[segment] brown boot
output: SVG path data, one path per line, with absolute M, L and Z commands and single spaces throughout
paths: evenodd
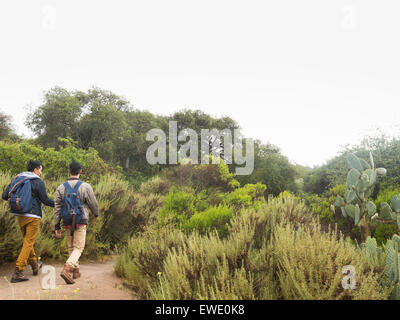
M 32 269 L 33 274 L 34 276 L 38 275 L 38 273 L 41 267 L 42 267 L 42 263 L 40 260 L 39 263 L 35 261 L 36 262 L 31 263 L 30 265 Z
M 73 279 L 78 279 L 81 275 L 79 271 L 79 268 L 74 268 L 73 271 Z
M 30 280 L 24 276 L 23 270 L 19 270 L 17 266 L 11 279 L 11 283 L 21 282 L 26 281 Z
M 65 281 L 68 284 L 74 284 L 75 282 L 72 276 L 73 268 L 66 264 L 65 264 L 63 269 L 60 275 Z

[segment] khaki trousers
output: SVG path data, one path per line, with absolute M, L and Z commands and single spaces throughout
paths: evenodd
M 87 226 L 85 225 L 80 225 L 74 232 L 73 236 L 70 235 L 70 230 L 67 229 L 67 238 L 68 252 L 70 256 L 66 262 L 66 264 L 73 268 L 79 268 L 79 259 L 82 253 L 85 246 L 86 232 Z
M 40 226 L 40 219 L 31 217 L 17 216 L 18 223 L 23 236 L 23 245 L 17 260 L 16 263 L 16 267 L 20 270 L 24 270 L 28 263 L 30 264 L 37 261 L 36 255 L 34 249 L 34 243 L 39 232 Z

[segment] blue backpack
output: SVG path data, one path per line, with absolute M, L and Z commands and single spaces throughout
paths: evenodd
M 66 189 L 65 197 L 62 200 L 62 207 L 60 213 L 60 215 L 63 220 L 64 226 L 71 225 L 72 228 L 71 233 L 72 235 L 76 225 L 80 223 L 83 217 L 83 210 L 82 206 L 78 192 L 79 187 L 83 182 L 79 180 L 76 184 L 73 189 L 71 187 L 67 181 L 63 184 Z
M 16 213 L 28 213 L 32 210 L 33 200 L 31 185 L 31 180 L 38 178 L 31 177 L 21 176 L 15 178 L 12 182 L 10 186 L 10 190 L 8 194 L 8 199 L 9 205 L 11 212 Z

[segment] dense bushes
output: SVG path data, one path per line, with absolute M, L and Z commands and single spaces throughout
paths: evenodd
M 394 234 L 399 234 L 399 229 L 396 223 L 391 223 L 393 224 L 379 224 L 375 229 L 373 233 L 373 235 L 377 242 L 379 246 L 383 246 L 387 241 L 388 240 L 392 238 Z
M 226 205 L 234 207 L 237 212 L 240 209 L 261 206 L 264 202 L 264 193 L 266 190 L 266 186 L 260 182 L 256 184 L 247 184 L 240 188 L 238 188 L 232 192 L 224 194 L 222 201 Z
M 203 234 L 204 234 L 215 229 L 220 237 L 225 237 L 228 233 L 228 227 L 227 225 L 233 215 L 233 209 L 227 206 L 219 205 L 220 206 L 210 207 L 204 211 L 196 213 L 190 217 L 183 227 L 185 230 L 192 231 L 196 230 Z
M 378 245 L 382 246 L 389 239 L 391 239 L 394 234 L 399 234 L 399 229 L 397 223 L 382 224 L 372 221 L 371 223 L 371 227 L 374 238 L 376 238 Z M 375 201 L 374 202 L 377 208 L 381 208 L 381 203 L 384 202 L 391 203 L 392 197 L 396 195 L 400 194 L 400 188 L 388 188 L 386 189 L 380 190 Z
M 154 176 L 154 177 L 145 182 L 141 184 L 139 191 L 140 193 L 144 194 L 148 194 L 152 193 L 157 194 L 164 196 L 165 195 L 169 192 L 171 184 L 170 183 L 167 179 L 163 179 L 158 176 Z
M 179 188 L 183 188 L 190 186 L 196 194 L 204 190 L 209 189 L 220 192 L 231 192 L 240 186 L 240 183 L 235 179 L 235 175 L 229 172 L 228 166 L 221 160 L 219 164 L 211 165 L 204 165 L 182 164 L 178 166 L 169 168 L 164 171 L 163 176 L 172 184 Z
M 98 235 L 98 241 L 110 243 L 112 247 L 120 243 L 125 244 L 130 236 L 135 233 L 142 230 L 143 226 L 155 221 L 157 216 L 157 212 L 161 205 L 162 201 L 161 196 L 154 194 L 145 194 L 134 192 L 127 182 L 120 179 L 116 176 L 103 176 L 94 188 L 95 194 L 98 194 L 99 209 L 102 214 L 103 223 Z
M 158 219 L 161 224 L 164 224 L 169 221 L 175 224 L 179 227 L 182 227 L 190 217 L 196 212 L 195 203 L 196 198 L 192 192 L 186 192 L 182 190 L 178 190 L 174 188 L 169 194 L 164 197 L 163 206 L 159 214 Z
M 349 237 L 354 240 L 360 241 L 361 235 L 358 228 L 354 226 L 354 221 L 343 216 L 341 210 L 337 207 L 333 213 L 330 207 L 334 202 L 337 196 L 343 197 L 347 188 L 345 184 L 339 184 L 331 188 L 320 195 L 314 194 L 303 194 L 302 197 L 306 203 L 320 219 L 320 221 L 325 231 L 331 228 L 335 228 L 335 225 L 337 225 L 338 229 L 344 236 Z
M 297 192 L 299 187 L 296 181 L 299 175 L 296 170 L 296 167 L 291 163 L 287 157 L 281 154 L 279 147 L 269 144 L 264 144 L 258 140 L 254 140 L 254 169 L 252 174 L 239 176 L 237 178 L 241 185 L 250 184 L 254 184 L 260 182 L 265 185 L 266 185 L 268 194 L 271 194 L 277 196 L 286 189 L 292 192 Z
M 236 215 L 241 209 L 261 207 L 265 201 L 263 195 L 266 187 L 260 183 L 252 185 L 246 185 L 229 193 L 222 193 L 217 191 L 213 188 L 203 190 L 196 195 L 191 187 L 184 190 L 180 190 L 175 187 L 163 198 L 163 206 L 160 211 L 158 217 L 158 221 L 160 226 L 171 224 L 183 230 L 190 231 L 196 230 L 202 233 L 213 229 L 218 231 L 221 237 L 227 235 L 227 224 L 236 212 Z
M 346 184 L 339 184 L 320 195 L 314 194 L 307 194 L 303 193 L 302 197 L 311 208 L 315 214 L 319 217 L 324 228 L 337 226 L 341 233 L 352 238 L 354 240 L 361 241 L 361 235 L 358 227 L 355 227 L 353 220 L 343 217 L 340 209 L 336 208 L 334 214 L 330 208 L 337 196 L 343 197 L 346 190 Z M 376 239 L 379 245 L 383 244 L 395 234 L 400 232 L 396 223 L 385 224 L 381 224 L 375 221 L 370 222 L 371 233 Z M 381 203 L 384 202 L 391 203 L 392 196 L 400 194 L 400 188 L 388 188 L 386 189 L 382 189 L 376 196 L 374 202 L 377 208 L 380 208 Z
M 350 244 L 337 236 L 335 231 L 330 233 L 322 232 L 318 223 L 297 230 L 289 224 L 285 226 L 279 226 L 274 235 L 274 256 L 278 270 L 277 274 L 282 299 L 303 299 L 310 300 L 321 299 L 325 300 L 338 299 L 359 299 L 363 300 L 368 299 L 374 300 L 387 299 L 391 291 L 381 288 L 383 276 L 383 267 L 374 267 L 370 265 L 365 255 L 360 250 L 356 249 Z M 342 268 L 349 265 L 355 267 L 356 281 L 356 290 L 344 290 L 341 284 L 343 277 Z
M 246 185 L 241 187 L 223 160 L 217 164 L 200 165 L 182 164 L 176 167 L 167 169 L 162 176 L 153 179 L 143 184 L 140 189 L 141 192 L 154 192 L 158 194 L 164 194 L 169 190 L 163 199 L 163 204 L 157 218 L 159 227 L 167 225 L 172 225 L 182 230 L 189 231 L 198 231 L 204 233 L 215 229 L 222 237 L 227 235 L 227 222 L 242 209 L 260 207 L 265 202 L 264 195 L 267 186 L 260 183 Z
M 22 245 L 22 236 L 18 226 L 15 222 L 15 218 L 10 214 L 8 212 L 8 203 L 2 200 L 0 203 L 0 263 L 9 260 L 15 260 L 19 253 L 15 249 Z M 8 184 L 11 178 L 11 175 L 5 172 L 0 172 L 0 186 L 1 190 L 4 190 Z
M 81 163 L 83 167 L 82 178 L 91 183 L 97 182 L 102 175 L 117 173 L 117 170 L 110 167 L 99 157 L 97 151 L 91 148 L 88 150 L 79 149 L 75 146 L 73 141 L 69 139 L 60 139 L 60 143 L 61 141 L 65 146 L 60 146 L 58 150 L 51 148 L 45 149 L 38 145 L 35 145 L 25 141 L 18 143 L 7 143 L 0 140 L 0 171 L 7 171 L 14 175 L 26 170 L 26 165 L 30 159 L 41 161 L 43 166 L 43 177 L 49 180 L 56 180 L 62 177 L 67 177 L 68 173 L 68 166 L 71 161 L 77 161 Z
M 319 225 L 303 202 L 291 197 L 269 198 L 267 204 L 263 208 L 246 210 L 234 218 L 230 224 L 228 237 L 223 239 L 213 232 L 202 236 L 196 232 L 186 234 L 179 230 L 168 228 L 159 230 L 150 228 L 140 236 L 133 237 L 125 251 L 118 257 L 115 270 L 144 299 L 386 299 L 389 293 L 381 288 L 382 268 L 371 266 L 363 255 L 354 247 L 334 232 L 328 233 L 321 232 Z M 342 267 L 349 264 L 353 264 L 357 272 L 357 290 L 344 290 L 341 285 Z
M 178 246 L 182 246 L 185 240 L 185 236 L 181 231 L 168 227 L 160 229 L 156 229 L 149 225 L 142 234 L 134 236 L 130 239 L 127 246 L 118 257 L 115 267 L 115 270 L 118 275 L 127 279 L 127 283 L 134 289 L 139 296 L 144 297 L 147 295 L 147 289 L 148 283 L 153 283 L 157 281 L 158 273 L 161 272 L 162 262 L 168 254 L 168 251 Z

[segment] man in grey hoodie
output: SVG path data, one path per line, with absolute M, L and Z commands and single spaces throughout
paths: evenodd
M 34 275 L 37 275 L 40 267 L 34 250 L 34 244 L 40 228 L 40 223 L 42 216 L 42 212 L 41 203 L 54 208 L 54 201 L 48 198 L 44 182 L 40 178 L 42 171 L 42 165 L 39 161 L 29 160 L 27 167 L 27 171 L 19 174 L 16 178 L 19 177 L 29 178 L 31 181 L 31 190 L 33 199 L 31 211 L 26 213 L 19 213 L 11 211 L 16 217 L 24 239 L 21 251 L 16 262 L 16 267 L 10 282 L 18 282 L 30 280 L 24 276 L 23 272 L 28 263 L 30 264 Z M 7 201 L 8 199 L 12 183 L 3 191 L 2 199 Z

